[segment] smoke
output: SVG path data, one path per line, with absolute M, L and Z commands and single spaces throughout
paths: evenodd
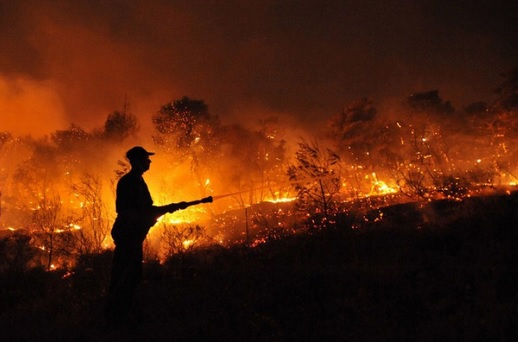
M 0 126 L 0 131 L 5 131 L 12 132 L 18 135 L 34 135 L 38 136 L 46 134 L 57 129 L 61 129 L 67 126 L 67 119 L 61 99 L 53 82 L 46 81 L 42 81 L 20 78 L 13 79 L 0 77 L 0 113 L 2 113 L 2 120 Z
M 109 113 L 121 108 L 127 98 L 131 112 L 137 115 L 144 129 L 150 125 L 150 118 L 164 103 L 186 96 L 206 101 L 211 112 L 227 122 L 245 123 L 278 112 L 301 127 L 313 129 L 352 100 L 366 96 L 381 99 L 405 96 L 413 92 L 439 89 L 444 98 L 459 106 L 486 99 L 498 83 L 498 73 L 515 66 L 518 50 L 514 40 L 518 20 L 513 20 L 513 1 L 488 2 L 476 1 L 467 8 L 459 1 L 388 1 L 249 1 L 228 1 L 150 2 L 134 1 L 82 1 L 64 2 L 48 1 L 0 2 L 0 29 L 3 34 L 0 44 L 1 103 L 2 129 L 23 133 L 39 134 L 74 123 L 87 129 L 101 125 Z M 17 118 L 27 119 L 23 126 Z

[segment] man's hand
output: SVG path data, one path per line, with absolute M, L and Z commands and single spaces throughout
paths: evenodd
M 183 201 L 182 202 L 176 203 L 172 203 L 167 206 L 167 209 L 169 213 L 172 213 L 178 210 L 186 209 L 188 206 L 187 202 Z

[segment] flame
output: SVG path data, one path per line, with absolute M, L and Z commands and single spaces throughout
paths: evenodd
M 286 197 L 284 198 L 271 199 L 265 201 L 267 202 L 274 203 L 285 203 L 294 201 L 298 198 L 294 197 Z
M 399 191 L 398 187 L 393 186 L 389 186 L 385 181 L 379 180 L 377 175 L 374 171 L 371 175 L 372 179 L 372 183 L 371 190 L 369 194 L 369 196 L 378 195 L 386 195 L 396 193 Z M 366 178 L 370 178 L 367 175 Z
M 158 218 L 157 223 L 161 223 L 173 225 L 183 224 L 187 224 L 192 223 L 198 221 L 205 212 L 199 208 L 197 209 L 193 207 L 185 210 L 176 211 L 176 212 L 164 215 Z
M 475 155 L 462 156 L 456 160 L 454 155 L 447 155 L 442 166 L 435 161 L 436 151 L 432 155 L 429 146 L 433 146 L 436 134 L 425 137 L 413 133 L 416 138 L 411 140 L 405 135 L 395 138 L 395 144 L 416 144 L 427 147 L 416 151 L 412 150 L 404 159 L 385 164 L 373 165 L 361 165 L 361 160 L 345 160 L 340 166 L 347 172 L 339 174 L 342 189 L 336 198 L 337 205 L 333 210 L 345 210 L 350 201 L 399 193 L 413 195 L 411 172 L 423 176 L 427 171 L 440 177 L 453 174 L 450 184 L 427 181 L 416 185 L 422 186 L 421 199 L 429 201 L 442 196 L 459 200 L 466 196 L 474 195 L 479 188 L 488 187 L 496 183 L 493 174 L 497 174 L 498 186 L 509 188 L 518 185 L 517 171 L 511 161 L 501 160 L 507 162 L 505 173 L 502 168 L 494 172 L 492 167 L 503 165 L 498 158 L 505 157 L 512 152 L 510 143 L 492 143 L 490 147 L 496 148 L 494 155 L 486 154 L 484 149 L 477 150 Z M 222 244 L 242 238 L 240 229 L 245 225 L 241 223 L 247 219 L 251 222 L 254 218 L 249 210 L 249 218 L 242 218 L 242 209 L 266 202 L 280 205 L 257 206 L 262 210 L 261 215 L 268 220 L 268 228 L 288 229 L 300 217 L 289 210 L 290 205 L 281 205 L 298 200 L 294 195 L 297 191 L 287 179 L 281 167 L 264 172 L 260 175 L 249 172 L 246 177 L 226 179 L 227 174 L 220 175 L 219 168 L 193 170 L 193 165 L 179 164 L 177 169 L 169 173 L 157 154 L 154 165 L 158 166 L 146 179 L 152 194 L 159 202 L 178 201 L 191 198 L 196 194 L 211 194 L 219 191 L 223 193 L 213 197 L 217 202 L 210 206 L 213 220 L 204 220 L 201 226 L 208 222 L 212 240 Z M 52 223 L 45 223 L 45 234 L 49 231 L 48 226 L 58 227 L 51 232 L 83 235 L 101 227 L 108 227 L 114 211 L 112 198 L 108 199 L 108 215 L 100 214 L 93 207 L 97 202 L 81 193 L 60 191 L 62 184 L 55 191 L 61 195 L 62 210 L 67 217 Z M 157 223 L 176 226 L 197 224 L 206 218 L 209 206 L 195 206 L 159 217 Z M 50 207 L 38 203 L 38 199 L 51 198 L 48 189 L 37 189 L 23 204 L 35 211 Z M 32 226 L 26 227 L 17 222 L 9 222 L 9 226 L 2 226 L 2 231 L 26 230 L 30 233 L 38 230 Z M 81 179 L 76 169 L 64 172 L 65 185 L 74 184 Z M 399 201 L 398 195 L 361 202 L 374 210 L 379 202 L 387 200 Z M 466 190 L 462 178 L 471 171 L 480 173 L 470 184 L 474 188 Z M 183 236 L 177 242 L 185 248 L 196 247 L 197 240 Z M 99 247 L 108 249 L 114 246 L 108 232 Z M 89 213 L 89 220 L 78 220 L 73 223 L 65 223 L 85 212 Z M 273 160 L 277 156 L 264 150 L 258 159 Z M 385 219 L 381 212 L 379 216 L 364 218 L 372 222 Z M 149 233 L 151 238 L 156 240 L 161 227 Z M 254 241 L 252 245 L 263 244 L 266 240 L 260 237 Z M 197 137 L 194 144 L 201 144 L 201 138 Z M 40 246 L 46 253 L 51 247 Z M 375 157 L 374 152 L 361 152 Z M 174 186 L 174 199 L 169 190 Z M 405 128 L 401 123 L 397 122 L 397 128 Z M 161 191 L 156 190 L 160 187 L 168 188 Z M 54 265 L 59 265 L 61 261 L 56 261 Z M 194 176 L 187 179 L 186 175 Z M 374 167 L 379 167 L 374 173 Z M 353 228 L 359 227 L 353 223 Z M 35 245 L 40 243 L 35 239 Z M 311 215 L 306 213 L 309 220 Z
M 374 183 L 375 190 L 376 188 L 376 193 L 382 195 L 386 194 L 397 193 L 398 191 L 398 189 L 394 187 L 391 187 L 384 182 L 379 180 Z
M 186 240 L 185 239 L 182 243 L 183 247 L 186 249 L 194 243 L 194 240 L 190 239 Z

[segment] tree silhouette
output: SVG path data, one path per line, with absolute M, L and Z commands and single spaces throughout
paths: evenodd
M 381 118 L 371 99 L 363 98 L 352 102 L 344 108 L 342 112 L 332 117 L 328 124 L 328 134 L 340 156 L 352 164 L 358 166 L 368 171 L 371 171 L 386 165 L 387 160 L 393 160 L 397 158 L 398 141 L 394 131 L 394 124 L 387 121 Z
M 410 109 L 415 113 L 433 115 L 437 117 L 447 117 L 452 115 L 455 111 L 455 110 L 449 101 L 443 101 L 439 95 L 439 90 L 431 90 L 433 91 L 424 92 L 420 93 L 418 92 L 411 95 L 407 98 L 407 103 Z
M 125 111 L 114 111 L 113 113 L 109 114 L 105 122 L 104 127 L 103 136 L 107 139 L 119 142 L 121 142 L 131 136 L 136 136 L 139 130 L 139 127 L 137 119 L 134 115 Z

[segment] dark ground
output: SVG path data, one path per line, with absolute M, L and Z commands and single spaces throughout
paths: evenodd
M 299 341 L 303 340 L 350 341 L 510 341 L 518 338 L 518 251 L 517 199 L 515 195 L 476 198 L 460 202 L 440 201 L 418 211 L 410 204 L 386 208 L 382 222 L 365 224 L 354 231 L 347 225 L 313 234 L 300 234 L 251 248 L 236 246 L 232 248 L 215 247 L 175 256 L 164 265 L 146 263 L 146 280 L 138 294 L 142 309 L 141 322 L 115 330 L 105 330 L 101 316 L 103 292 L 107 285 L 111 252 L 86 258 L 69 277 L 61 271 L 48 273 L 36 270 L 1 276 L 0 341 L 113 341 L 126 340 L 159 341 L 220 341 Z

